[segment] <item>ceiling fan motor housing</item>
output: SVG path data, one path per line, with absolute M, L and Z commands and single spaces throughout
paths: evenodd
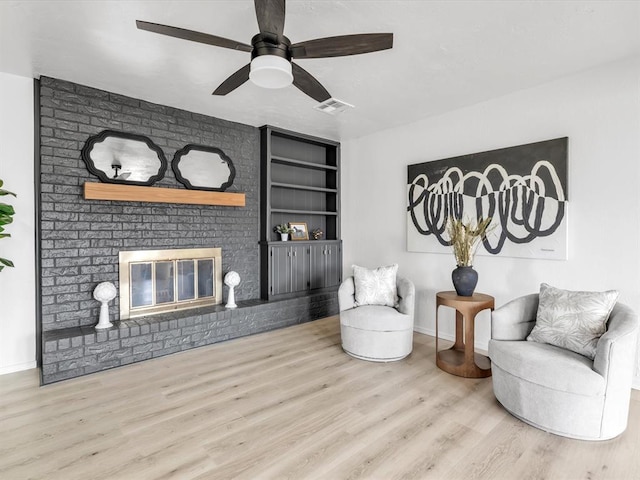
M 262 32 L 253 37 L 251 43 L 253 47 L 251 54 L 252 60 L 258 56 L 267 55 L 274 55 L 286 59 L 287 61 L 291 61 L 291 54 L 290 49 L 291 43 L 287 36 L 271 34 L 266 32 Z
M 263 32 L 253 37 L 252 44 L 251 60 L 249 77 L 253 83 L 261 87 L 266 88 L 274 89 L 286 87 L 292 83 L 293 79 L 290 49 L 290 41 L 284 36 L 272 34 L 267 32 Z

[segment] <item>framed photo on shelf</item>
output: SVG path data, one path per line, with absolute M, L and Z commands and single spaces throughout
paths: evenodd
M 289 222 L 289 227 L 294 231 L 291 235 L 291 239 L 295 241 L 298 240 L 309 240 L 309 236 L 308 231 L 307 224 L 303 222 L 295 223 L 297 222 Z

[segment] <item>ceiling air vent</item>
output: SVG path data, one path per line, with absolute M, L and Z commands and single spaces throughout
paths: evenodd
M 344 111 L 348 108 L 354 108 L 354 106 L 338 99 L 334 98 L 330 98 L 315 106 L 314 105 L 314 109 L 318 110 L 331 115 L 336 115 Z

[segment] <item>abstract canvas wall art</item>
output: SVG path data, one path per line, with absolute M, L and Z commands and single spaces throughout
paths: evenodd
M 558 260 L 567 259 L 567 163 L 568 137 L 416 164 L 408 166 L 407 241 L 408 250 L 416 252 L 451 253 L 446 232 L 447 219 L 451 216 L 472 220 L 492 216 L 492 230 L 479 248 L 477 254 L 503 255 L 513 257 L 554 259 Z

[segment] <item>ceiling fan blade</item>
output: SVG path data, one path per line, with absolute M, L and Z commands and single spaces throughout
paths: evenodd
M 284 24 L 285 20 L 285 0 L 255 0 L 254 2 L 258 24 L 261 32 L 269 32 L 278 35 L 283 35 Z
M 298 43 L 291 46 L 291 53 L 293 58 L 301 59 L 308 58 L 317 58 L 336 57 L 369 53 L 392 48 L 393 44 L 393 33 L 372 33 L 370 34 L 358 34 L 321 38 Z
M 332 97 L 329 93 L 314 77 L 301 67 L 294 63 L 292 63 L 293 85 L 295 86 L 304 93 L 319 102 L 322 102 Z
M 251 46 L 240 42 L 208 34 L 180 28 L 138 20 L 135 21 L 138 29 L 196 42 L 240 51 L 251 52 L 252 48 Z
M 231 92 L 249 80 L 250 64 L 247 64 L 227 78 L 212 94 L 222 96 L 227 94 Z

